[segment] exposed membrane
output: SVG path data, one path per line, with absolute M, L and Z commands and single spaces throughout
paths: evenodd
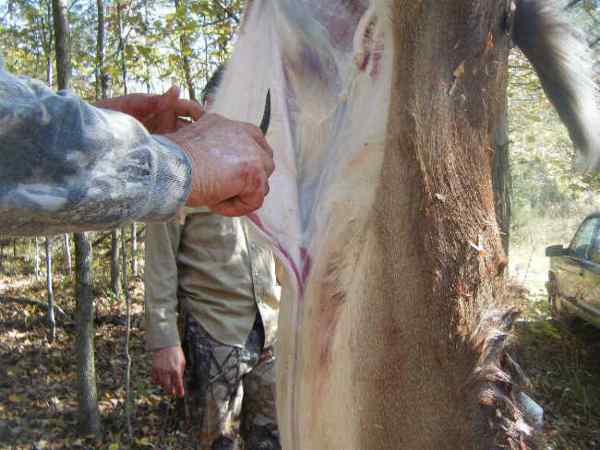
M 350 379 L 339 379 L 345 364 L 343 355 L 332 364 L 332 356 L 345 342 L 364 298 L 360 293 L 361 272 L 368 269 L 369 244 L 369 221 L 379 181 L 385 145 L 391 86 L 393 50 L 389 13 L 384 1 L 254 0 L 246 13 L 240 36 L 215 103 L 214 111 L 228 117 L 257 124 L 262 116 L 266 92 L 272 92 L 271 123 L 267 138 L 275 153 L 276 170 L 270 181 L 271 189 L 264 207 L 249 217 L 272 246 L 288 272 L 279 328 L 278 404 L 283 447 L 291 450 L 347 448 L 329 429 L 348 434 L 346 442 L 352 443 L 356 420 L 341 403 L 332 404 L 330 400 L 346 395 L 346 402 L 352 402 Z M 331 441 L 321 435 L 331 433 Z

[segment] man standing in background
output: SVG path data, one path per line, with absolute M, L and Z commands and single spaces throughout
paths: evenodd
M 231 450 L 239 448 L 238 435 L 243 438 L 246 450 L 280 450 L 275 403 L 275 359 L 272 347 L 275 341 L 280 293 L 275 274 L 275 262 L 271 252 L 257 243 L 252 231 L 243 219 L 218 216 L 203 208 L 187 209 L 183 225 L 174 222 L 147 226 L 145 279 L 146 293 L 147 345 L 152 354 L 152 378 L 169 393 L 185 399 L 192 426 L 198 430 L 201 450 Z M 222 69 L 218 70 L 204 92 L 204 103 L 210 106 Z M 182 331 L 178 333 L 178 311 Z

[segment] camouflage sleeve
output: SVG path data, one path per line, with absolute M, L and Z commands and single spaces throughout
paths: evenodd
M 15 235 L 47 235 L 61 232 L 111 228 L 128 221 L 152 222 L 170 219 L 186 199 L 191 185 L 191 164 L 182 150 L 166 138 L 148 134 L 141 124 L 127 115 L 93 107 L 68 92 L 54 93 L 43 84 L 30 79 L 15 77 L 4 70 L 0 62 L 0 234 Z

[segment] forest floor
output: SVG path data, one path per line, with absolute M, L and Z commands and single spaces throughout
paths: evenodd
M 141 279 L 133 279 L 130 284 L 132 307 L 130 354 L 133 362 L 131 376 L 133 441 L 128 440 L 125 407 L 124 377 L 126 364 L 125 352 L 126 321 L 124 301 L 116 299 L 108 289 L 95 292 L 97 300 L 96 341 L 96 365 L 98 393 L 103 429 L 101 438 L 82 438 L 77 431 L 78 411 L 77 407 L 74 310 L 73 283 L 70 277 L 54 276 L 55 302 L 67 313 L 67 318 L 57 318 L 57 332 L 55 342 L 49 342 L 45 308 L 23 305 L 1 300 L 8 297 L 28 298 L 45 301 L 46 295 L 45 276 L 37 280 L 31 276 L 11 276 L 0 274 L 0 449 L 92 449 L 113 450 L 129 448 L 138 449 L 192 449 L 187 432 L 175 429 L 175 405 L 149 382 L 149 354 L 144 350 L 143 335 L 143 285 Z
M 544 425 L 541 448 L 545 450 L 587 450 L 600 449 L 600 330 L 578 321 L 568 327 L 562 322 L 557 322 L 551 318 L 545 283 L 550 262 L 544 255 L 545 246 L 562 241 L 555 237 L 533 240 L 526 245 L 511 248 L 511 265 L 510 270 L 512 281 L 523 289 L 520 298 L 513 301 L 523 312 L 517 327 L 515 343 L 518 353 L 518 359 L 531 382 L 531 388 L 528 393 L 544 410 Z
M 524 308 L 523 320 L 518 323 L 516 331 L 516 345 L 518 349 L 518 359 L 532 384 L 528 393 L 544 410 L 543 445 L 539 447 L 546 450 L 585 450 L 600 449 L 600 331 L 580 321 L 568 327 L 550 318 L 546 295 L 531 296 Z
M 95 294 L 97 299 L 96 362 L 99 401 L 102 416 L 103 432 L 101 438 L 83 438 L 77 434 L 77 411 L 74 311 L 72 278 L 62 275 L 54 276 L 55 301 L 66 312 L 67 318 L 59 318 L 55 342 L 49 342 L 44 308 L 3 301 L 8 297 L 28 298 L 46 302 L 45 278 L 36 279 L 30 275 L 0 274 L 0 449 L 81 449 L 112 450 L 131 448 L 172 450 L 192 448 L 189 433 L 174 426 L 177 422 L 174 404 L 149 382 L 149 356 L 143 346 L 143 286 L 140 278 L 131 280 L 132 320 L 130 352 L 132 359 L 132 409 L 133 441 L 128 440 L 125 409 L 124 372 L 127 363 L 124 354 L 126 324 L 124 300 L 113 297 L 108 288 L 96 289 Z M 515 340 L 519 359 L 532 383 L 529 395 L 544 408 L 544 444 L 541 448 L 548 450 L 581 450 L 600 449 L 600 331 L 583 325 L 570 329 L 550 319 L 541 276 L 533 276 L 538 282 L 528 283 L 528 288 L 516 303 L 524 312 L 517 327 Z M 95 286 L 108 286 L 107 273 Z M 527 264 L 528 271 L 540 262 L 530 260 Z

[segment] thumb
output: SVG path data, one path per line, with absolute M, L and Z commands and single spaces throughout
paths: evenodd
M 183 376 L 182 372 L 178 371 L 172 374 L 172 384 L 174 387 L 174 391 L 176 396 L 180 398 L 184 397 L 185 393 L 184 385 L 183 380 Z
M 174 106 L 179 98 L 180 94 L 180 89 L 176 86 L 171 86 L 165 93 L 160 96 L 160 109 L 166 109 Z

